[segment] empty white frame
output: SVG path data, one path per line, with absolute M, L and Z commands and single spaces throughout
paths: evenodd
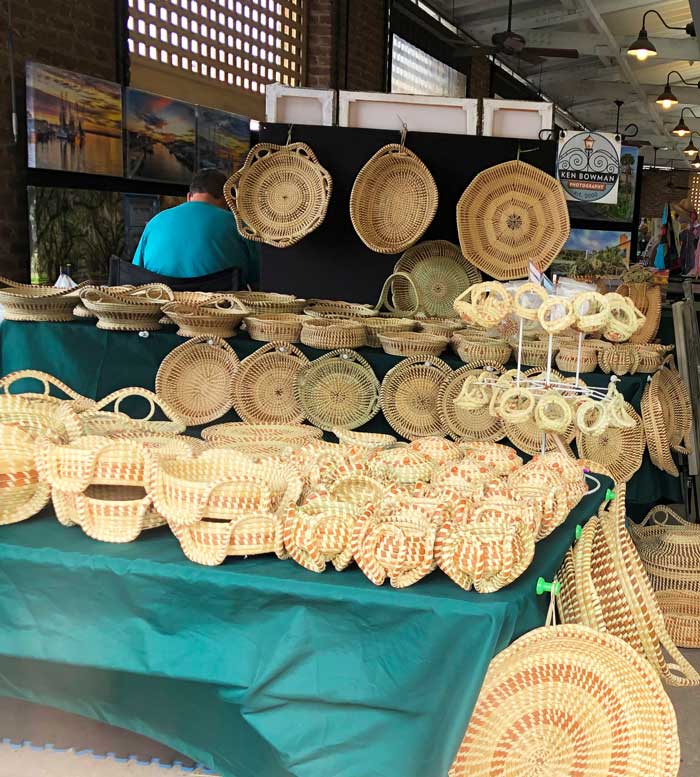
M 322 90 L 291 87 L 274 83 L 268 85 L 266 89 L 266 121 L 273 123 L 303 124 L 310 125 L 333 126 L 335 117 L 336 97 L 336 90 Z
M 553 104 L 548 102 L 524 101 L 492 99 L 483 99 L 482 133 L 484 136 L 539 139 L 540 130 L 553 128 Z
M 403 122 L 407 125 L 409 132 L 416 131 L 475 135 L 477 126 L 478 100 L 433 96 L 375 93 L 370 92 L 338 91 L 338 126 L 378 129 L 393 129 L 400 130 Z

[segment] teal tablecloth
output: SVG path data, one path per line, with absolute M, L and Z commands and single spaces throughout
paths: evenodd
M 122 333 L 99 330 L 89 321 L 51 324 L 6 322 L 0 326 L 0 374 L 31 368 L 45 371 L 61 379 L 75 390 L 89 397 L 99 399 L 119 388 L 133 385 L 153 389 L 158 368 L 163 358 L 175 347 L 185 341 L 170 328 L 151 333 L 145 338 L 136 333 Z M 647 451 L 641 468 L 628 484 L 627 500 L 631 513 L 636 517 L 658 503 L 683 502 L 679 478 L 670 477 L 652 465 Z M 380 380 L 401 359 L 385 354 L 377 349 L 363 348 L 358 351 L 365 357 Z M 639 411 L 641 399 L 646 381 L 646 375 L 624 376 L 619 385 L 626 399 Z M 262 345 L 249 339 L 244 332 L 229 341 L 242 359 Z M 361 429 L 365 431 L 392 432 L 381 413 Z M 609 377 L 599 372 L 584 374 L 584 379 L 591 386 L 607 387 Z M 299 346 L 311 359 L 319 356 L 324 352 L 303 346 Z M 446 354 L 445 359 L 454 369 L 463 366 L 462 361 Z M 21 390 L 36 390 L 37 383 L 27 383 Z M 236 420 L 236 415 L 232 413 L 223 420 Z
M 357 568 L 317 575 L 292 563 L 267 556 L 229 560 L 219 568 L 200 567 L 186 560 L 168 529 L 157 529 L 128 545 L 98 543 L 86 537 L 79 528 L 66 529 L 49 516 L 0 529 L 0 694 L 61 708 L 150 736 L 231 777 L 444 777 L 460 744 L 490 660 L 518 636 L 544 623 L 548 599 L 534 594 L 537 577 L 552 579 L 575 535 L 575 527 L 596 512 L 610 481 L 602 477 L 602 489 L 584 498 L 564 524 L 538 546 L 531 568 L 511 586 L 488 596 L 462 590 L 438 571 L 406 590 L 373 586 Z

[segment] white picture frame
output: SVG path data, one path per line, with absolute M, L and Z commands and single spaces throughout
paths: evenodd
M 306 88 L 291 87 L 275 83 L 266 86 L 266 121 L 272 123 L 301 124 L 323 126 L 333 126 L 335 122 L 336 102 L 337 94 L 335 90 L 322 90 Z
M 553 103 L 548 102 L 492 99 L 484 98 L 482 102 L 482 136 L 534 139 L 539 139 L 539 133 L 545 129 L 553 129 L 554 109 Z
M 340 90 L 338 94 L 338 126 L 347 127 L 400 130 L 404 121 L 410 133 L 415 131 L 470 135 L 477 135 L 478 111 L 478 99 L 414 95 L 346 91 Z

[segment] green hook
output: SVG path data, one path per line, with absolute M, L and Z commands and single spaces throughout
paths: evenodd
M 605 500 L 607 502 L 614 500 L 616 497 L 616 493 L 612 490 L 609 487 L 606 491 Z
M 541 595 L 552 592 L 558 596 L 561 590 L 561 586 L 560 582 L 556 581 L 552 582 L 546 582 L 544 578 L 540 577 L 537 582 L 536 589 L 537 595 Z
M 576 526 L 575 534 L 575 538 L 577 541 L 580 540 L 583 532 L 583 528 L 580 524 Z

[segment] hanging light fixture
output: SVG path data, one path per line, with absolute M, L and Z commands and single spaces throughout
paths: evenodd
M 684 115 L 686 111 L 690 112 L 695 119 L 700 118 L 693 111 L 690 107 L 686 106 L 682 109 L 680 118 L 677 124 L 671 131 L 671 133 L 679 137 L 683 137 L 690 134 L 691 132 L 690 128 L 687 125 L 684 120 Z
M 693 168 L 697 170 L 700 169 L 700 160 L 696 158 L 695 160 L 690 163 Z
M 687 146 L 683 149 L 683 153 L 689 157 L 696 157 L 698 153 L 698 149 L 694 144 L 692 139 L 692 135 L 700 134 L 692 131 L 690 140 Z
M 690 37 L 695 37 L 695 25 L 691 22 L 683 27 L 676 27 L 668 25 L 659 12 L 654 9 L 650 9 L 643 14 L 642 27 L 636 40 L 628 47 L 627 51 L 628 55 L 636 57 L 638 61 L 645 61 L 647 58 L 659 55 L 653 43 L 649 40 L 646 28 L 646 17 L 651 13 L 656 15 L 667 29 L 676 30 L 684 30 Z
M 670 77 L 672 74 L 676 74 L 682 83 L 688 86 L 694 86 L 700 88 L 700 83 L 693 83 L 686 81 L 680 73 L 676 70 L 673 70 L 668 73 L 666 83 L 663 91 L 657 98 L 655 102 L 665 109 L 669 109 L 675 105 L 677 105 L 679 101 L 673 93 L 670 84 Z

